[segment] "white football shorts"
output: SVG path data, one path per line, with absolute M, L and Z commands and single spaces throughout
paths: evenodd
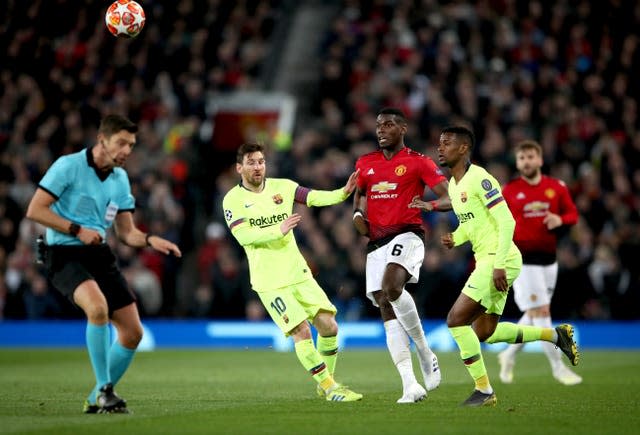
M 550 265 L 533 265 L 523 264 L 522 269 L 520 274 L 513 284 L 514 296 L 514 300 L 518 307 L 523 312 L 535 308 L 550 304 L 555 289 L 558 272 L 558 263 L 556 262 Z
M 392 263 L 398 264 L 406 269 L 410 275 L 409 283 L 418 283 L 420 270 L 424 259 L 425 252 L 423 239 L 411 232 L 400 234 L 392 239 L 389 243 L 371 252 L 367 255 L 366 268 L 366 295 L 372 302 L 374 306 L 378 306 L 373 297 L 372 293 L 382 289 L 382 281 L 386 268 L 387 264 Z

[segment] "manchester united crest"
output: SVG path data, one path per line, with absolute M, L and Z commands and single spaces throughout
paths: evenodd
M 545 189 L 545 196 L 550 199 L 552 199 L 554 198 L 556 193 L 553 189 L 549 188 L 547 189 Z
M 465 203 L 467 200 L 467 193 L 465 192 L 461 192 L 461 194 L 460 198 L 461 202 Z
M 281 195 L 282 194 L 275 194 L 277 195 L 273 195 L 272 198 L 275 204 L 281 204 L 283 203 L 283 199 Z
M 401 176 L 405 174 L 407 170 L 407 167 L 404 165 L 400 165 L 396 167 L 394 171 L 397 176 Z

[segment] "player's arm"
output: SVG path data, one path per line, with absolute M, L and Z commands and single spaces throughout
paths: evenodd
M 51 205 L 58 200 L 54 195 L 43 188 L 38 187 L 28 206 L 26 214 L 27 218 L 62 233 L 73 235 L 86 244 L 98 244 L 102 242 L 102 237 L 99 232 L 89 228 L 84 228 L 69 220 L 59 215 L 52 210 Z
M 159 236 L 150 233 L 146 233 L 138 229 L 135 225 L 132 212 L 128 210 L 124 210 L 118 212 L 114 221 L 114 229 L 119 240 L 129 246 L 136 248 L 142 248 L 148 246 L 166 255 L 171 254 L 177 257 L 181 257 L 181 252 L 177 245 Z
M 494 284 L 499 291 L 508 291 L 508 286 L 506 272 L 506 259 L 512 243 L 515 226 L 515 221 L 505 201 L 500 197 L 493 201 L 494 206 L 488 205 L 490 213 L 497 225 L 498 237 L 498 244 L 495 255 L 493 278 Z
M 251 227 L 247 221 L 243 218 L 228 223 L 232 233 L 241 246 L 259 245 L 281 239 L 289 233 L 289 231 L 297 226 L 301 219 L 299 214 L 295 213 L 288 217 L 279 225 L 274 225 L 267 228 Z
M 298 200 L 301 195 L 300 189 L 303 189 L 307 191 L 303 193 L 306 198 L 306 205 L 310 207 L 313 206 L 319 207 L 333 205 L 341 202 L 347 199 L 355 189 L 359 173 L 359 169 L 351 174 L 347 182 L 343 188 L 330 191 L 318 190 L 312 190 L 300 187 L 297 188 L 296 195 L 296 202 L 302 202 Z
M 423 201 L 420 196 L 414 196 L 408 206 L 410 208 L 418 208 L 426 212 L 437 211 L 448 211 L 452 210 L 451 202 L 448 193 L 448 181 L 446 180 L 432 187 L 433 192 L 439 197 L 435 200 L 429 201 Z
M 368 221 L 366 218 L 366 192 L 362 192 L 359 187 L 355 189 L 354 198 L 353 205 L 354 203 L 353 222 L 354 226 L 360 235 L 364 236 L 369 236 L 369 226 Z
M 557 229 L 562 226 L 571 226 L 576 224 L 578 220 L 578 213 L 577 208 L 571 197 L 569 192 L 565 185 L 561 182 L 560 187 L 557 191 L 559 195 L 559 214 L 548 212 L 543 221 L 549 230 Z
M 506 259 L 512 243 L 515 226 L 515 221 L 505 201 L 504 200 L 489 209 L 491 215 L 496 222 L 498 233 L 498 245 L 496 251 L 496 258 L 494 263 L 494 267 L 499 268 L 504 268 L 506 263 Z

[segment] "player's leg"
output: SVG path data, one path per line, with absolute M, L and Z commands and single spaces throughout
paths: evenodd
M 337 336 L 338 332 L 338 326 L 333 312 L 332 312 L 322 310 L 317 313 L 313 320 L 313 324 L 318 332 L 316 343 L 317 350 L 326 364 L 330 374 L 334 377 L 338 353 L 338 340 Z
M 128 305 L 114 311 L 112 317 L 112 321 L 118 333 L 118 340 L 113 343 L 110 349 L 109 356 L 109 369 L 112 384 L 115 387 L 130 365 L 132 361 L 139 343 L 142 338 L 143 332 L 142 326 L 136 304 L 132 302 Z
M 87 349 L 93 370 L 96 382 L 95 392 L 111 385 L 111 381 L 108 368 L 108 357 L 110 341 L 110 331 L 108 321 L 108 308 L 106 299 L 94 280 L 87 280 L 80 284 L 73 294 L 74 303 L 80 307 L 85 313 L 87 317 L 86 340 Z M 101 407 L 97 402 L 97 396 L 95 393 L 90 396 L 85 404 L 84 411 L 88 413 L 93 413 L 98 412 Z
M 520 273 L 513 283 L 514 301 L 523 314 L 519 320 L 517 325 L 533 325 L 529 310 L 536 306 L 541 297 L 546 297 L 546 291 L 544 281 L 543 271 L 541 266 L 533 265 L 523 265 Z M 525 343 L 517 343 L 510 345 L 503 351 L 498 354 L 498 360 L 500 367 L 500 378 L 503 383 L 512 383 L 516 355 L 523 347 Z M 541 292 L 545 294 L 541 296 Z
M 96 279 L 106 299 L 111 315 L 112 322 L 117 332 L 117 340 L 114 340 L 109 349 L 108 358 L 109 375 L 112 388 L 116 386 L 130 365 L 143 333 L 142 326 L 136 304 L 136 297 L 129 287 L 124 277 L 116 266 L 115 257 L 111 256 L 112 264 L 101 264 L 95 268 Z M 101 412 L 120 413 L 128 413 L 126 401 L 120 398 L 112 408 Z M 100 386 L 96 384 L 88 399 L 88 403 L 95 403 Z M 112 391 L 114 398 L 119 396 Z
M 315 280 L 311 279 L 294 286 L 293 293 L 296 299 L 305 310 L 318 332 L 317 345 L 317 350 L 324 362 L 331 377 L 335 380 L 334 376 L 338 353 L 338 325 L 335 319 L 337 309 L 330 301 L 325 293 Z M 318 394 L 331 401 L 354 401 L 362 399 L 362 395 L 354 392 L 336 382 L 333 386 L 327 389 L 318 384 Z
M 484 328 L 488 327 L 491 321 L 497 322 L 497 318 L 483 313 L 487 309 L 463 292 L 458 297 L 447 316 L 447 324 L 451 334 L 457 344 L 460 351 L 460 356 L 475 384 L 474 393 L 462 404 L 466 406 L 494 406 L 497 400 L 489 379 L 481 350 L 480 341 L 471 325 L 482 316 L 486 317 Z
M 422 394 L 415 394 L 420 387 L 414 374 L 411 356 L 409 337 L 397 318 L 393 309 L 381 289 L 382 279 L 387 261 L 385 247 L 381 247 L 367 254 L 366 271 L 366 295 L 372 302 L 374 306 L 378 307 L 385 327 L 386 343 L 392 360 L 400 376 L 403 387 L 403 396 L 397 401 L 404 404 L 412 399 L 421 400 L 426 396 L 426 391 Z
M 387 263 L 382 280 L 382 290 L 392 306 L 398 320 L 415 344 L 426 388 L 430 390 L 436 389 L 442 379 L 437 358 L 429 346 L 420 320 L 415 302 L 410 293 L 406 291 L 404 287 L 407 282 L 418 282 L 420 269 L 424 258 L 424 244 L 421 238 L 412 233 L 405 233 L 396 237 L 385 247 Z
M 485 341 L 488 343 L 504 342 L 509 343 L 525 343 L 535 341 L 545 341 L 555 344 L 569 359 L 573 365 L 577 365 L 579 358 L 579 354 L 576 343 L 573 339 L 573 327 L 570 325 L 561 325 L 555 328 L 549 327 L 533 326 L 515 324 L 511 322 L 499 322 L 492 335 L 487 337 Z M 512 260 L 507 262 L 506 270 L 508 283 L 512 283 L 518 275 L 519 267 L 516 260 Z M 500 306 L 494 303 L 494 308 L 487 310 L 490 312 L 501 314 L 504 306 L 504 301 Z M 494 290 L 491 295 L 498 295 L 501 293 Z
M 544 290 L 544 296 L 541 298 L 544 305 L 530 310 L 532 318 L 533 325 L 545 328 L 552 328 L 552 322 L 550 310 L 550 302 L 557 282 L 558 266 L 557 262 L 550 265 L 540 266 L 541 270 L 541 276 L 543 280 Z M 541 343 L 544 352 L 551 366 L 553 377 L 559 382 L 565 385 L 575 385 L 582 382 L 582 378 L 567 367 L 562 360 L 562 354 L 554 344 L 547 342 Z
M 293 337 L 296 356 L 301 364 L 305 368 L 320 387 L 324 390 L 328 396 L 338 390 L 342 390 L 341 386 L 335 382 L 319 352 L 314 345 L 308 321 L 309 314 L 297 299 L 294 288 L 290 287 L 263 292 L 257 292 L 265 308 L 275 323 L 285 334 Z M 340 400 L 345 401 L 361 400 L 362 396 L 347 390 L 346 392 L 341 391 Z
M 427 391 L 418 383 L 413 370 L 409 336 L 401 324 L 395 317 L 395 313 L 382 291 L 372 292 L 372 294 L 379 308 L 384 323 L 386 338 L 386 343 L 393 362 L 401 378 L 403 390 L 403 394 L 397 401 L 397 403 L 411 403 L 422 401 L 427 395 Z

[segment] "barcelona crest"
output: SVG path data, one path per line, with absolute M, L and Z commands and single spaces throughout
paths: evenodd
M 461 194 L 460 198 L 461 202 L 465 203 L 467 200 L 467 193 L 465 192 L 461 192 Z
M 285 313 L 282 318 L 283 318 L 284 323 L 287 324 L 289 323 L 289 319 L 287 315 Z
M 281 195 L 282 194 L 275 194 L 277 195 L 273 195 L 272 198 L 275 204 L 281 204 L 283 203 L 283 199 Z

